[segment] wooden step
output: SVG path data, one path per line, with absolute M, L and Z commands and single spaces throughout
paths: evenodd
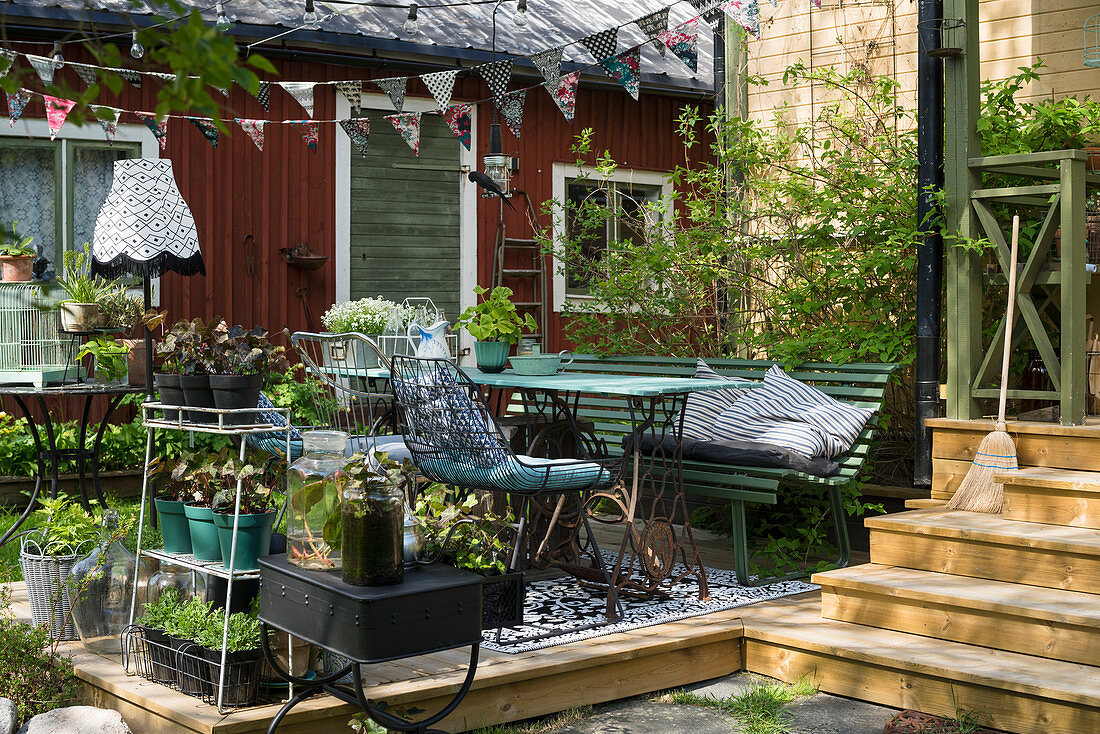
M 1000 474 L 997 479 L 1005 483 L 1003 517 L 1014 520 L 1077 527 L 1100 529 L 1100 473 L 1036 467 Z
M 1100 666 L 1100 596 L 1059 589 L 1053 589 L 873 564 L 867 564 L 816 574 L 812 580 L 822 586 L 822 616 L 830 619 L 1076 663 Z
M 946 504 L 946 500 L 935 499 L 931 498 L 917 498 L 906 500 L 904 504 L 907 510 L 908 509 L 943 508 Z
M 957 708 L 978 714 L 982 725 L 1022 734 L 1080 734 L 1100 731 L 1100 668 L 1052 660 L 820 618 L 819 607 L 810 600 L 785 599 L 743 608 L 746 666 L 748 670 L 792 682 L 804 676 L 817 681 L 822 691 L 901 708 L 910 708 L 942 716 L 955 717 Z
M 870 531 L 870 556 L 873 563 L 1053 588 L 1059 588 L 1096 594 L 1100 592 L 1100 531 L 1009 520 L 997 515 L 937 509 L 922 509 L 865 519 L 865 525 Z

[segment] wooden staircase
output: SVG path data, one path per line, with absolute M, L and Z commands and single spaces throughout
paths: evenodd
M 822 690 L 950 717 L 960 709 L 978 714 L 986 726 L 1028 734 L 1080 734 L 1100 732 L 1100 529 L 1100 473 L 1031 468 L 1005 474 L 1005 515 L 988 515 L 929 508 L 869 519 L 871 564 L 815 574 L 813 580 L 822 586 L 820 616 L 816 620 L 803 604 L 787 615 L 746 625 L 748 668 L 790 679 L 807 672 L 818 677 Z

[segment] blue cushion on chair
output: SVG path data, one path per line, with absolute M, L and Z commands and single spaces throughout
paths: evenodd
M 277 456 L 283 456 L 286 452 L 286 433 L 282 431 L 246 435 L 246 442 L 252 447 Z M 271 424 L 279 428 L 286 428 L 287 422 L 283 414 L 274 411 L 275 406 L 267 395 L 261 392 L 256 406 L 264 411 L 257 413 L 258 421 Z M 290 428 L 291 445 L 288 460 L 293 461 L 300 457 L 303 452 L 303 445 L 301 432 L 293 424 Z
M 493 479 L 504 491 L 530 492 L 542 490 L 555 491 L 578 491 L 606 485 L 614 481 L 614 477 L 607 469 L 596 463 L 580 461 L 575 459 L 549 459 L 519 455 L 516 461 L 505 462 L 492 471 Z

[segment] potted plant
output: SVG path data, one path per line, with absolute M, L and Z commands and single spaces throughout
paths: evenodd
M 204 660 L 201 646 L 197 641 L 202 635 L 214 614 L 211 603 L 202 601 L 197 596 L 179 605 L 166 622 L 164 631 L 174 654 L 174 664 L 180 691 L 186 694 L 196 696 L 210 696 L 213 690 L 213 686 L 210 680 L 209 669 Z
M 198 561 L 209 562 L 222 560 L 221 549 L 217 528 L 214 523 L 213 502 L 216 495 L 225 488 L 225 483 L 222 468 L 228 460 L 228 454 L 224 451 L 219 454 L 211 454 L 200 460 L 196 460 L 186 472 L 184 480 L 190 482 L 195 499 L 184 503 L 184 512 L 187 519 L 193 557 Z
M 33 279 L 33 264 L 37 254 L 30 244 L 33 240 L 33 236 L 23 236 L 19 234 L 17 228 L 18 222 L 13 221 L 10 230 L 0 231 L 0 278 L 5 282 L 26 282 Z
M 220 409 L 256 408 L 265 377 L 273 370 L 287 370 L 283 348 L 269 343 L 267 330 L 258 326 L 246 331 L 243 326 L 235 325 L 224 331 L 216 331 L 213 336 L 216 350 L 221 353 L 215 363 L 215 371 L 209 378 L 215 406 Z M 254 423 L 258 420 L 255 413 L 242 413 L 226 415 L 224 423 L 236 425 Z
M 416 469 L 408 459 L 400 464 L 387 458 L 386 453 L 380 452 L 370 459 L 362 454 L 355 454 L 349 460 L 339 480 L 342 493 L 340 535 L 331 541 L 341 543 L 342 578 L 346 583 L 363 586 L 374 586 L 400 583 L 403 579 L 404 565 L 404 495 L 415 480 Z
M 155 347 L 157 355 L 161 357 L 163 374 L 172 374 L 166 370 L 178 369 L 180 389 L 182 393 L 182 404 L 192 407 L 216 408 L 210 384 L 210 375 L 216 373 L 219 356 L 215 348 L 215 340 L 223 333 L 228 332 L 228 328 L 222 319 L 216 317 L 207 324 L 200 319 L 178 321 Z M 188 420 L 201 423 L 217 423 L 216 416 L 202 411 L 187 411 Z M 167 386 L 171 381 L 164 381 Z
M 258 571 L 257 558 L 269 554 L 275 512 L 271 508 L 272 486 L 278 482 L 277 473 L 271 468 L 275 465 L 271 461 L 266 469 L 230 456 L 219 469 L 224 489 L 216 495 L 212 504 L 214 523 L 217 529 L 223 566 L 227 570 Z M 236 556 L 231 567 L 231 552 L 234 540 L 234 513 L 238 482 L 240 486 L 240 504 L 236 535 Z
M 366 335 L 377 341 L 379 336 L 387 332 L 395 321 L 401 306 L 380 296 L 376 298 L 366 298 L 335 304 L 321 316 L 321 321 L 327 331 L 335 334 L 354 333 Z M 355 366 L 361 369 L 370 369 L 378 366 L 377 355 L 370 351 L 366 353 L 361 349 L 357 354 L 358 362 Z
M 66 251 L 63 256 L 63 272 L 55 281 L 64 293 L 64 297 L 58 302 L 61 313 L 62 330 L 69 332 L 90 333 L 100 325 L 100 299 L 107 290 L 116 287 L 115 282 L 103 283 L 89 273 L 90 259 L 90 247 L 86 242 L 83 249 Z
M 456 322 L 456 326 L 465 328 L 475 339 L 474 352 L 478 368 L 484 372 L 497 373 L 502 371 L 507 363 L 510 347 L 520 339 L 524 330 L 533 331 L 536 325 L 531 313 L 519 314 L 515 305 L 510 299 L 514 292 L 506 286 L 497 286 L 484 300 L 466 309 Z M 473 289 L 478 296 L 484 295 L 489 290 L 480 286 Z
M 122 286 L 109 290 L 100 300 L 101 315 L 106 329 L 121 332 L 120 341 L 127 349 L 126 357 L 127 377 L 128 384 L 134 386 L 144 386 L 146 382 L 145 367 L 145 344 L 143 339 L 132 338 L 132 334 L 144 316 L 143 298 L 130 293 Z
M 218 609 L 209 616 L 196 641 L 202 648 L 202 654 L 208 665 L 208 678 L 215 693 L 220 680 L 224 679 L 225 691 L 222 700 L 223 705 L 236 707 L 247 706 L 256 702 L 259 693 L 260 675 L 263 664 L 263 655 L 261 647 L 261 626 L 255 615 L 241 612 L 233 613 L 226 618 L 224 609 Z M 225 638 L 226 667 L 223 678 L 221 674 L 221 662 L 223 637 L 227 622 L 228 628 Z
M 105 335 L 97 335 L 83 344 L 77 356 L 78 361 L 90 355 L 94 360 L 94 375 L 97 383 L 106 384 L 121 383 L 128 373 L 127 359 L 128 347 L 119 340 L 110 338 Z
M 188 519 L 184 508 L 187 502 L 196 500 L 195 493 L 187 480 L 190 463 L 195 459 L 194 454 L 185 454 L 174 460 L 158 457 L 153 458 L 145 470 L 150 483 L 156 482 L 157 489 L 154 501 L 163 543 L 163 549 L 167 552 L 186 554 L 192 554 L 192 545 Z
M 135 623 L 141 630 L 142 637 L 145 643 L 144 650 L 149 666 L 149 672 L 155 682 L 166 683 L 175 683 L 178 679 L 172 646 L 166 630 L 170 628 L 182 605 L 177 589 L 166 589 L 157 600 L 146 604 L 142 616 Z

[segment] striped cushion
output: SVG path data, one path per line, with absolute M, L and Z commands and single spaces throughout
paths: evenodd
M 874 411 L 836 400 L 814 387 L 806 385 L 790 377 L 774 364 L 766 374 L 762 385 L 739 398 L 733 406 L 719 417 L 715 424 L 715 433 L 722 439 L 754 441 L 775 444 L 810 457 L 823 456 L 831 458 L 847 452 Z
M 685 402 L 682 433 L 684 438 L 707 440 L 714 438 L 714 425 L 723 412 L 731 408 L 736 400 L 746 390 L 730 388 L 721 390 L 693 393 L 688 396 Z M 697 362 L 696 379 L 731 380 L 714 371 L 701 357 Z

